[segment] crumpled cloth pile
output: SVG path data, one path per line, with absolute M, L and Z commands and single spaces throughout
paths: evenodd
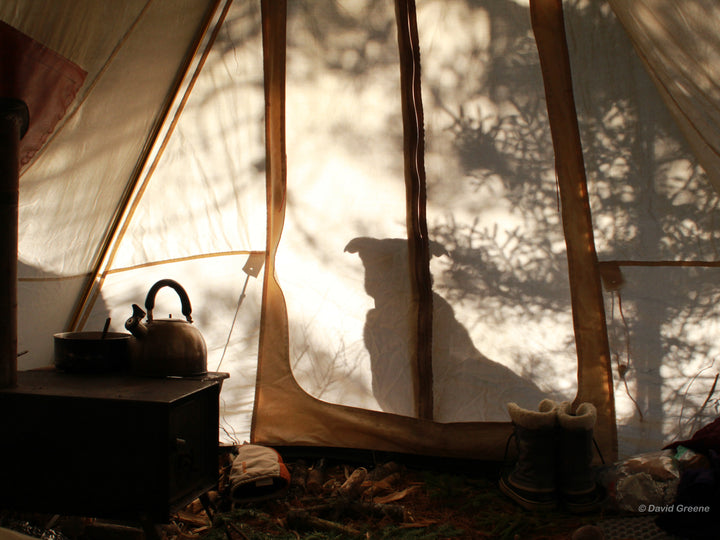
M 705 458 L 696 464 L 685 467 L 681 475 L 672 511 L 661 513 L 656 520 L 657 525 L 666 531 L 688 539 L 706 539 L 718 537 L 717 527 L 720 522 L 720 417 L 694 433 L 691 439 L 670 443 L 665 448 L 676 449 L 681 446 L 692 450 Z
M 290 474 L 279 453 L 272 448 L 251 444 L 245 444 L 239 447 L 237 456 L 233 460 L 229 475 L 230 495 L 234 502 L 247 502 L 263 500 L 279 496 L 288 488 L 290 481 Z

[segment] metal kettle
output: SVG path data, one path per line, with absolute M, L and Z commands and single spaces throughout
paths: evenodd
M 132 370 L 135 374 L 157 376 L 193 376 L 207 373 L 207 349 L 203 336 L 193 323 L 191 315 L 191 306 L 187 293 L 179 283 L 170 279 L 163 279 L 154 284 L 149 291 L 146 298 L 147 321 L 143 322 L 146 312 L 136 304 L 132 304 L 133 314 L 125 323 L 125 327 L 135 337 L 131 362 Z M 165 319 L 154 319 L 152 312 L 158 290 L 166 286 L 173 288 L 180 297 L 183 314 L 186 320 L 169 318 Z

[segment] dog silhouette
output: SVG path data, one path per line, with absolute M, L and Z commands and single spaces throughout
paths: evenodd
M 358 254 L 364 267 L 364 288 L 374 301 L 374 308 L 367 312 L 363 333 L 364 342 L 371 359 L 373 393 L 383 411 L 408 416 L 415 416 L 411 361 L 412 330 L 414 326 L 407 240 L 392 238 L 379 239 L 368 237 L 359 237 L 349 241 L 344 252 Z M 433 418 L 439 422 L 488 421 L 508 421 L 507 402 L 513 401 L 526 408 L 536 409 L 538 403 L 547 396 L 532 382 L 521 377 L 507 367 L 484 356 L 475 346 L 466 328 L 457 320 L 449 303 L 433 291 L 432 357 L 433 377 Z M 430 256 L 448 255 L 440 244 L 430 243 Z

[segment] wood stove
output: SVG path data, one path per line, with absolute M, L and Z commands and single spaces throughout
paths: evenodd
M 195 378 L 153 378 L 116 374 L 110 375 L 68 374 L 50 370 L 18 372 L 18 386 L 0 390 L 0 508 L 58 514 L 149 521 L 157 523 L 167 522 L 170 514 L 216 486 L 218 478 L 219 391 L 226 374 L 214 373 Z

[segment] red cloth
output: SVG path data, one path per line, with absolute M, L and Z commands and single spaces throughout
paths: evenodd
M 88 73 L 72 62 L 4 22 L 0 20 L 0 97 L 21 99 L 28 107 L 30 119 L 29 128 L 20 145 L 20 162 L 21 172 L 44 143 L 64 116 L 86 78 Z
M 678 441 L 671 443 L 664 447 L 666 449 L 674 449 L 681 445 L 694 451 L 707 454 L 711 449 L 720 454 L 720 417 L 698 430 L 690 439 L 682 441 Z

